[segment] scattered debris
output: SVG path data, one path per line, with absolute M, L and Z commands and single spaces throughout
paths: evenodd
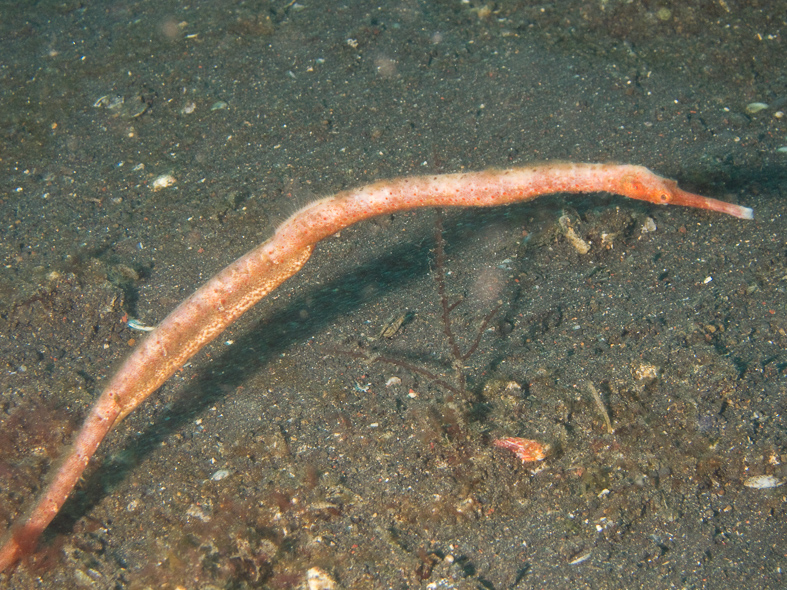
M 111 112 L 114 116 L 118 116 L 125 119 L 131 119 L 139 117 L 147 111 L 150 106 L 149 98 L 147 99 L 139 93 L 128 99 L 120 95 L 104 95 L 97 99 L 93 104 L 93 108 L 103 108 Z
M 176 179 L 172 175 L 168 174 L 164 174 L 159 176 L 152 181 L 151 186 L 152 190 L 155 192 L 174 185 L 176 183 Z
M 129 328 L 133 330 L 140 331 L 149 332 L 153 331 L 156 327 L 145 325 L 140 321 L 131 317 L 126 323 Z
M 232 473 L 226 469 L 221 469 L 213 473 L 209 480 L 215 481 L 219 481 L 224 479 Z
M 493 444 L 497 447 L 506 449 L 514 453 L 523 463 L 541 461 L 545 459 L 549 450 L 549 446 L 534 440 L 515 437 L 507 437 L 509 438 L 495 440 Z
M 384 324 L 379 334 L 378 338 L 391 338 L 398 332 L 403 325 L 411 320 L 414 315 L 414 313 L 410 311 L 404 311 L 393 316 Z
M 761 111 L 769 108 L 768 104 L 761 102 L 752 102 L 747 105 L 745 109 L 748 114 L 754 114 Z
M 657 228 L 655 221 L 649 216 L 645 218 L 645 219 L 639 231 L 643 234 L 655 232 Z
M 772 475 L 759 475 L 747 478 L 743 483 L 746 487 L 757 489 L 765 489 L 777 487 L 784 485 L 785 481 Z
M 612 425 L 610 417 L 599 392 L 590 382 L 586 382 L 586 387 L 591 394 L 595 402 L 605 421 L 607 428 L 609 434 L 614 434 L 615 431 Z
M 614 239 L 620 234 L 617 232 L 613 233 L 605 232 L 601 232 L 601 245 L 607 249 L 614 249 Z
M 593 552 L 589 550 L 584 552 L 583 552 L 570 561 L 569 560 L 569 565 L 577 565 L 582 563 L 590 558 Z
M 202 507 L 197 504 L 193 504 L 186 510 L 186 515 L 197 519 L 203 522 L 211 522 L 212 517 L 204 511 Z
M 632 374 L 638 381 L 649 380 L 655 380 L 659 378 L 660 371 L 659 368 L 652 364 L 643 362 L 637 366 L 632 368 Z
M 308 570 L 306 577 L 306 588 L 309 590 L 332 590 L 337 588 L 337 583 L 325 572 L 321 568 L 313 567 Z
M 574 230 L 572 226 L 570 217 L 567 214 L 563 214 L 558 220 L 560 227 L 569 243 L 581 254 L 587 254 L 591 247 L 590 243 L 581 238 Z

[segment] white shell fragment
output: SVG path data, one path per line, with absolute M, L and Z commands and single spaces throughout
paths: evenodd
M 307 586 L 308 590 L 334 590 L 336 587 L 336 582 L 324 571 L 317 567 L 313 567 L 308 570 L 306 578 L 307 578 Z
M 752 102 L 747 105 L 745 111 L 750 114 L 753 114 L 758 112 L 769 108 L 768 104 L 760 102 Z
M 645 234 L 646 233 L 651 233 L 656 231 L 657 227 L 655 221 L 650 217 L 646 217 L 646 218 L 641 227 L 641 233 Z
M 152 181 L 151 185 L 153 192 L 158 191 L 171 186 L 176 183 L 176 179 L 172 175 L 168 174 L 163 175 L 159 176 Z
M 127 326 L 133 330 L 149 332 L 153 331 L 156 327 L 149 326 L 144 324 L 140 321 L 132 318 L 127 321 Z
M 771 475 L 760 475 L 758 476 L 753 476 L 748 478 L 743 482 L 746 487 L 757 489 L 764 489 L 778 487 L 784 484 L 784 481 Z
M 221 469 L 212 474 L 213 475 L 209 478 L 213 481 L 219 481 L 224 479 L 230 475 L 231 474 L 229 470 L 225 469 Z
M 589 559 L 592 555 L 592 551 L 588 550 L 575 557 L 575 558 L 568 562 L 570 566 L 571 565 L 576 565 L 580 564 Z

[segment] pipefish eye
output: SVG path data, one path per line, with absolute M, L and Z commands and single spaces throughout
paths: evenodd
M 670 196 L 667 192 L 663 192 L 659 194 L 657 198 L 659 203 L 662 204 L 668 204 L 670 200 Z

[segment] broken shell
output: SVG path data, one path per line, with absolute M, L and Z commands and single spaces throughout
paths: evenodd
M 220 469 L 211 475 L 210 480 L 215 481 L 221 481 L 227 477 L 232 473 L 226 469 Z
M 410 311 L 406 311 L 391 318 L 385 323 L 380 332 L 378 337 L 383 338 L 390 338 L 394 336 L 404 324 L 408 322 L 413 317 L 414 313 Z
M 534 440 L 515 437 L 507 437 L 509 438 L 495 440 L 493 444 L 497 447 L 506 449 L 514 453 L 523 463 L 530 462 L 541 461 L 545 459 L 549 450 L 549 446 Z
M 521 385 L 515 381 L 507 379 L 493 378 L 486 382 L 483 387 L 483 393 L 486 398 L 495 398 L 502 397 L 506 395 L 520 396 L 522 391 Z
M 136 319 L 130 318 L 132 319 L 128 319 L 127 324 L 128 327 L 133 330 L 149 332 L 154 331 L 155 327 L 146 325 Z
M 760 102 L 752 102 L 747 105 L 745 109 L 748 114 L 753 114 L 758 112 L 769 108 L 768 104 Z
M 646 217 L 646 218 L 642 225 L 640 229 L 641 233 L 645 234 L 646 233 L 651 233 L 656 231 L 657 227 L 654 220 L 650 217 Z
M 614 246 L 614 240 L 620 233 L 615 233 L 601 232 L 601 245 L 608 249 L 612 249 Z
M 105 108 L 116 111 L 120 109 L 124 105 L 125 100 L 122 96 L 114 95 L 104 95 L 95 101 L 93 105 L 96 108 Z
M 317 567 L 312 567 L 307 572 L 307 586 L 308 590 L 332 590 L 336 587 L 336 583 L 331 577 L 331 576 L 321 569 Z
M 784 484 L 784 481 L 772 475 L 759 475 L 747 478 L 743 483 L 746 487 L 757 489 L 764 489 L 778 487 Z
M 576 565 L 580 564 L 589 559 L 592 555 L 592 550 L 588 550 L 578 555 L 568 562 L 570 566 L 571 565 Z
M 632 373 L 635 379 L 640 381 L 645 380 L 654 380 L 659 378 L 660 369 L 654 365 L 649 363 L 640 363 L 638 366 L 632 367 Z
M 171 186 L 176 183 L 176 179 L 172 175 L 168 174 L 164 174 L 154 179 L 151 184 L 152 190 L 155 192 Z

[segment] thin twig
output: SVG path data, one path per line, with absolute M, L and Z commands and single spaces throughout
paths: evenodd
M 496 314 L 502 305 L 501 301 L 484 317 L 478 330 L 474 341 L 468 350 L 462 355 L 461 360 L 466 360 L 475 352 L 486 329 L 489 323 Z
M 612 426 L 611 420 L 607 410 L 599 392 L 590 382 L 586 382 L 586 387 L 591 394 L 596 404 L 604 419 L 609 434 L 614 434 L 615 430 Z
M 459 300 L 450 306 L 446 297 L 445 278 L 445 259 L 442 216 L 442 209 L 437 207 L 436 212 L 434 236 L 435 242 L 435 263 L 433 271 L 434 280 L 436 284 L 440 301 L 442 312 L 441 316 L 443 325 L 443 330 L 448 342 L 455 361 L 462 360 L 462 354 L 451 325 L 451 321 L 450 312 L 459 304 Z M 458 376 L 458 378 L 461 382 L 461 388 L 464 389 L 464 379 Z

